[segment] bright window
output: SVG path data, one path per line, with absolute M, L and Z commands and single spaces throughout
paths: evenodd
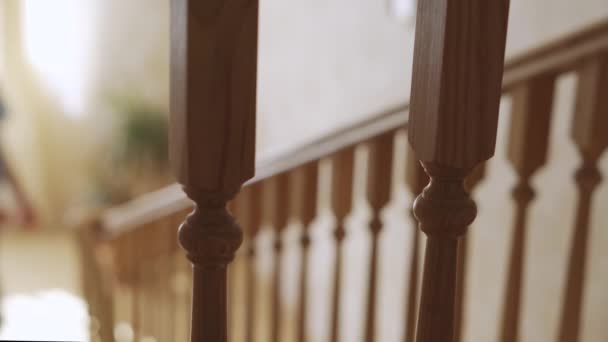
M 24 46 L 27 60 L 40 77 L 43 84 L 59 102 L 68 115 L 75 117 L 83 115 L 90 72 L 90 53 L 92 46 L 92 29 L 93 0 L 23 0 L 22 4 Z

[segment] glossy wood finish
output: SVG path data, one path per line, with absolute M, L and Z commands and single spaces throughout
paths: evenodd
M 430 184 L 416 200 L 414 206 L 414 212 L 420 224 L 420 228 L 428 236 L 426 248 L 421 298 L 417 331 L 417 341 L 452 341 L 454 333 L 454 311 L 455 299 L 458 238 L 464 234 L 469 224 L 473 222 L 476 214 L 476 206 L 469 196 L 464 187 L 464 180 L 468 170 L 457 169 L 426 163 L 424 167 L 431 180 Z
M 582 157 L 582 162 L 575 174 L 575 178 L 579 192 L 578 205 L 571 248 L 570 252 L 566 285 L 559 335 L 559 342 L 575 342 L 580 341 L 581 320 L 586 272 L 587 248 L 589 237 L 592 198 L 594 191 L 601 182 L 602 176 L 596 163 L 608 146 L 608 98 L 605 93 L 608 88 L 608 55 L 603 54 L 587 61 L 579 71 L 579 79 L 576 109 L 572 127 L 572 137 Z
M 464 235 L 468 226 L 476 217 L 476 207 L 465 188 L 464 181 L 466 177 L 475 166 L 491 157 L 494 153 L 504 57 L 509 1 L 505 0 L 469 0 L 457 2 L 445 0 L 419 1 L 413 69 L 410 122 L 408 130 L 410 144 L 432 180 L 415 202 L 414 211 L 420 223 L 420 228 L 428 235 L 417 336 L 417 342 L 453 342 L 458 238 Z
M 457 55 L 454 59 L 446 52 L 446 63 L 431 63 L 428 67 L 438 67 L 437 77 L 442 84 L 463 83 L 472 82 L 464 76 L 472 76 L 482 85 L 476 86 L 457 86 L 464 96 L 452 95 L 452 86 L 447 86 L 438 94 L 432 94 L 433 100 L 425 105 L 437 104 L 437 113 L 413 122 L 411 129 L 421 133 L 416 138 L 417 144 L 424 144 L 439 137 L 444 142 L 430 149 L 432 158 L 441 159 L 442 163 L 425 160 L 430 173 L 435 173 L 433 183 L 421 197 L 418 209 L 423 215 L 422 229 L 430 232 L 429 246 L 426 259 L 427 278 L 440 274 L 448 280 L 429 284 L 429 280 L 425 278 L 425 293 L 421 311 L 450 306 L 453 298 L 454 309 L 453 340 L 458 341 L 460 328 L 465 318 L 462 314 L 467 295 L 473 300 L 476 293 L 466 293 L 466 239 L 461 239 L 457 246 L 453 243 L 454 237 L 446 231 L 461 233 L 462 219 L 470 215 L 470 201 L 466 194 L 471 188 L 471 178 L 476 171 L 470 167 L 446 165 L 451 159 L 443 157 L 449 154 L 464 162 L 483 158 L 479 149 L 463 149 L 476 141 L 487 146 L 488 136 L 474 131 L 492 118 L 479 114 L 484 119 L 475 125 L 464 125 L 470 117 L 478 118 L 475 113 L 466 114 L 468 108 L 479 109 L 484 107 L 475 96 L 469 96 L 468 92 L 492 92 L 487 80 L 469 71 L 477 64 L 463 68 L 454 67 L 455 61 L 477 56 L 469 51 L 477 51 L 463 38 L 462 49 L 452 46 L 448 42 L 459 42 L 460 32 L 446 29 L 448 40 L 425 40 L 443 51 L 451 51 Z M 178 186 L 174 185 L 107 211 L 101 218 L 101 225 L 105 234 L 102 240 L 112 240 L 112 249 L 120 252 L 115 259 L 117 277 L 122 285 L 128 284 L 129 292 L 134 293 L 134 313 L 130 319 L 138 339 L 144 335 L 149 335 L 150 327 L 148 320 L 166 316 L 164 312 L 147 312 L 146 305 L 164 310 L 170 307 L 163 295 L 151 296 L 163 290 L 154 288 L 154 281 L 163 286 L 161 279 L 167 271 L 162 263 L 152 277 L 149 273 L 144 281 L 143 274 L 150 271 L 150 260 L 175 252 L 159 249 L 155 241 L 161 239 L 156 233 L 157 226 L 175 227 L 174 221 L 183 219 L 185 210 L 192 208 L 192 202 L 185 197 Z M 382 112 L 376 116 L 284 153 L 264 155 L 258 159 L 256 177 L 246 182 L 246 191 L 237 197 L 236 204 L 247 191 L 260 188 L 286 174 L 293 175 L 310 162 L 316 163 L 324 158 L 338 160 L 346 147 L 351 155 L 345 159 L 350 166 L 334 169 L 334 179 L 339 179 L 338 189 L 332 186 L 332 211 L 337 217 L 335 272 L 333 282 L 333 297 L 327 309 L 331 311 L 331 339 L 339 340 L 340 325 L 343 329 L 351 328 L 340 324 L 341 293 L 346 285 L 341 282 L 341 252 L 344 229 L 344 219 L 352 209 L 352 177 L 354 149 L 369 142 L 380 135 L 388 135 L 406 125 L 408 118 L 408 106 L 400 106 Z M 520 99 L 516 103 L 536 113 L 547 105 L 538 105 L 548 88 L 541 85 L 553 82 L 544 80 L 546 75 L 557 75 L 576 68 L 583 77 L 579 81 L 579 103 L 577 107 L 577 118 L 585 113 L 586 119 L 575 121 L 575 140 L 586 146 L 590 146 L 591 137 L 600 136 L 593 132 L 606 124 L 587 117 L 595 112 L 588 107 L 595 103 L 601 104 L 602 98 L 594 90 L 607 88 L 597 86 L 600 67 L 595 52 L 602 50 L 606 44 L 607 24 L 602 32 L 600 25 L 535 51 L 506 64 L 502 88 Z M 580 329 L 581 299 L 584 287 L 584 270 L 589 211 L 591 207 L 591 191 L 587 186 L 595 177 L 588 161 L 583 163 L 585 171 L 579 171 L 581 193 L 579 203 L 575 235 L 570 258 L 570 268 L 565 299 L 561 329 L 561 341 L 575 341 Z M 248 285 L 244 290 L 246 297 L 244 303 L 234 298 L 233 306 L 243 308 L 245 326 L 242 334 L 246 341 L 251 342 L 261 322 L 268 322 L 273 310 L 257 310 L 256 288 L 260 285 L 255 265 L 257 259 L 256 236 L 261 223 L 261 216 L 257 219 L 259 223 L 250 225 L 236 206 L 235 213 L 244 229 L 246 247 L 245 268 L 232 271 L 244 272 Z M 301 272 L 298 276 L 298 302 L 292 308 L 297 314 L 296 339 L 306 341 L 308 284 L 307 255 L 310 247 L 309 234 L 305 223 L 297 249 L 301 249 L 302 257 Z M 414 339 L 416 314 L 418 290 L 418 256 L 417 229 L 411 247 L 411 258 L 406 271 L 410 273 L 406 304 L 407 317 L 396 317 L 404 320 L 404 341 L 410 342 Z M 375 320 L 379 319 L 381 307 L 375 307 L 374 272 L 370 271 L 367 306 L 376 309 L 366 311 L 367 317 L 363 327 L 368 339 L 375 335 Z M 184 341 L 187 326 L 185 308 L 191 306 L 190 295 L 177 294 L 177 311 L 182 313 L 175 315 L 175 341 Z M 408 169 L 418 176 L 408 177 L 408 188 L 417 195 L 428 181 L 418 162 L 408 163 Z M 431 322 L 430 328 L 423 329 L 427 335 L 419 336 L 421 341 L 430 339 L 450 341 L 447 335 L 428 337 L 448 318 L 441 315 L 430 317 L 423 314 L 419 322 Z M 521 115 L 514 135 L 511 139 L 511 148 L 521 151 L 527 132 L 534 131 L 525 117 Z M 448 227 L 438 228 L 435 220 L 445 215 L 445 211 L 459 213 L 458 222 L 450 221 Z M 513 164 L 531 166 L 533 158 L 509 152 Z M 245 205 L 258 214 L 262 208 L 252 209 L 263 202 L 261 194 L 251 194 L 251 204 Z M 156 340 L 162 340 L 166 328 L 152 325 Z M 295 214 L 300 222 L 304 222 L 301 204 L 294 202 Z M 467 14 L 472 16 L 482 11 L 484 6 L 480 6 Z M 190 5 L 196 7 L 213 7 L 213 3 Z M 431 126 L 436 134 L 426 135 L 427 126 Z M 284 320 L 277 325 L 281 331 L 288 322 Z M 272 216 L 269 223 L 274 227 L 278 219 Z M 436 1 L 427 1 L 423 6 L 437 5 Z M 486 25 L 483 21 L 473 21 L 473 25 Z M 534 155 L 536 146 L 524 154 Z M 187 267 L 185 263 L 177 262 L 178 268 Z M 447 18 L 449 13 L 454 13 L 454 9 L 445 9 Z M 480 227 L 484 229 L 501 229 L 505 227 Z M 182 160 L 196 154 L 185 153 Z M 455 24 L 446 19 L 445 27 Z M 420 91 L 416 98 L 428 95 Z M 443 208 L 444 212 L 437 214 L 437 207 Z M 414 115 L 421 110 L 412 107 Z M 473 30 L 476 35 L 485 30 Z M 294 189 L 290 193 L 294 195 L 300 193 Z M 491 64 L 481 63 L 483 69 Z M 202 98 L 198 98 L 195 104 L 199 105 Z M 461 6 L 468 8 L 470 1 Z M 487 76 L 485 68 L 481 76 Z M 519 177 L 518 183 L 522 183 L 523 177 Z M 542 89 L 535 93 L 532 88 Z M 444 202 L 446 196 L 452 199 Z M 201 110 L 205 115 L 210 111 Z M 430 27 L 431 32 L 438 27 Z M 420 81 L 420 74 L 415 78 Z M 369 329 L 370 317 L 372 324 Z
M 370 265 L 368 279 L 368 288 L 366 308 L 366 321 L 364 335 L 364 341 L 368 342 L 372 342 L 376 340 L 376 326 L 378 267 L 378 242 L 383 225 L 381 217 L 381 211 L 389 202 L 391 197 L 394 144 L 394 132 L 389 132 L 374 139 L 368 143 L 369 151 L 368 159 L 366 192 L 366 196 L 370 206 L 372 215 L 369 227 L 371 238 L 371 246 Z
M 331 206 L 336 220 L 334 232 L 335 250 L 334 268 L 332 296 L 331 311 L 330 342 L 338 342 L 340 339 L 340 321 L 341 299 L 342 273 L 343 258 L 342 254 L 342 244 L 346 234 L 345 225 L 345 219 L 352 209 L 352 201 L 355 149 L 349 148 L 339 152 L 332 157 L 332 171 Z
M 410 109 L 409 139 L 420 160 L 458 168 L 470 168 L 494 155 L 499 101 L 501 94 L 501 82 L 503 74 L 504 52 L 509 2 L 505 0 L 484 1 L 480 0 L 469 0 L 454 2 L 447 0 L 419 1 Z
M 529 206 L 534 197 L 535 192 L 530 184 L 530 180 L 534 173 L 545 164 L 549 142 L 549 131 L 553 106 L 555 79 L 554 75 L 547 75 L 530 80 L 511 92 L 512 100 L 512 108 L 508 155 L 509 160 L 518 176 L 518 183 L 513 187 L 512 196 L 515 202 L 515 218 L 504 301 L 500 342 L 515 342 L 519 340 L 519 325 L 521 314 L 521 291 L 523 284 L 524 265 L 526 244 L 526 219 Z
M 171 8 L 171 105 L 170 156 L 178 180 L 191 200 L 195 202 L 195 209 L 179 229 L 179 240 L 193 265 L 194 276 L 191 342 L 227 342 L 227 268 L 242 240 L 242 232 L 226 209 L 226 205 L 254 173 L 258 11 L 258 1 L 240 0 L 216 1 L 173 0 Z
M 252 184 L 299 167 L 307 163 L 329 157 L 338 151 L 386 132 L 399 129 L 407 126 L 409 115 L 409 104 L 404 104 L 371 114 L 370 118 L 345 127 L 303 145 L 279 154 L 260 155 L 256 164 L 256 176 L 247 184 Z M 604 20 L 593 25 L 586 27 L 575 33 L 508 60 L 504 68 L 503 86 L 506 91 L 525 82 L 530 78 L 549 73 L 557 74 L 576 69 L 584 58 L 608 49 L 608 21 Z M 192 207 L 190 202 L 176 183 L 161 190 L 146 194 L 123 205 L 108 210 L 102 215 L 103 229 L 108 234 L 123 234 L 131 229 L 144 226 L 148 223 Z

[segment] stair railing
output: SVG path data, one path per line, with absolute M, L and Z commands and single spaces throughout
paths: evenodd
M 470 169 L 493 154 L 494 126 L 500 86 L 501 49 L 506 12 L 495 13 L 500 20 L 476 23 L 488 27 L 473 31 L 493 31 L 496 51 L 484 76 L 471 69 L 465 75 L 478 75 L 469 79 L 461 75 L 443 75 L 442 82 L 462 84 L 458 93 L 445 92 L 431 101 L 418 92 L 431 74 L 415 76 L 413 106 L 418 114 L 408 122 L 409 107 L 405 105 L 373 116 L 366 121 L 277 156 L 259 156 L 254 178 L 246 180 L 252 173 L 252 159 L 244 158 L 247 134 L 228 134 L 252 130 L 253 103 L 228 116 L 241 123 L 225 122 L 204 137 L 194 129 L 204 123 L 204 114 L 231 110 L 237 107 L 206 108 L 206 100 L 191 94 L 179 100 L 185 107 L 174 109 L 174 151 L 181 181 L 200 208 L 181 231 L 181 240 L 195 264 L 194 278 L 175 241 L 175 226 L 195 207 L 176 184 L 105 212 L 98 223 L 104 235 L 94 245 L 112 250 L 115 280 L 113 308 L 115 322 L 126 322 L 136 338 L 154 337 L 158 341 L 186 341 L 192 330 L 193 341 L 254 341 L 283 340 L 312 341 L 307 328 L 309 288 L 308 250 L 315 244 L 308 229 L 315 218 L 322 193 L 330 193 L 330 207 L 335 217 L 333 249 L 336 255 L 326 263 L 332 270 L 332 293 L 327 304 L 330 340 L 339 341 L 344 332 L 342 291 L 344 287 L 342 245 L 350 234 L 347 216 L 357 209 L 353 206 L 354 169 L 362 155 L 367 156 L 365 195 L 370 209 L 369 234 L 371 250 L 377 249 L 377 239 L 382 233 L 381 209 L 385 208 L 395 182 L 405 179 L 412 194 L 420 194 L 427 179 L 416 160 L 422 159 L 435 183 L 427 187 L 415 208 L 424 230 L 431 234 L 426 251 L 426 279 L 419 288 L 418 252 L 420 247 L 414 229 L 410 246 L 411 267 L 402 271 L 411 273 L 405 293 L 403 341 L 412 341 L 416 333 L 418 342 L 459 340 L 468 296 L 459 284 L 466 284 L 466 261 L 456 239 L 474 215 L 468 191 L 483 175 Z M 608 144 L 607 103 L 601 92 L 607 89 L 608 22 L 604 22 L 514 59 L 505 65 L 501 92 L 512 101 L 508 158 L 519 176 L 512 193 L 517 208 L 501 324 L 501 341 L 518 341 L 521 312 L 521 293 L 524 273 L 526 216 L 533 202 L 532 174 L 545 164 L 555 78 L 574 71 L 579 78 L 572 136 L 583 160 L 576 176 L 580 196 L 564 296 L 560 341 L 579 341 L 592 194 L 602 175 L 596 163 Z M 294 220 L 301 225 L 299 248 L 302 258 L 294 337 L 281 295 L 283 279 L 281 260 L 286 247 L 281 229 Z M 372 252 L 366 279 L 364 341 L 378 341 L 377 272 L 374 267 L 380 254 Z M 272 227 L 274 268 L 270 279 L 261 279 L 257 266 L 261 251 L 258 239 Z M 439 46 L 455 70 L 467 60 L 467 51 L 475 51 L 475 40 L 462 38 L 461 46 Z M 397 163 L 399 153 L 406 153 L 402 143 L 407 130 L 417 154 L 408 153 L 407 175 L 393 174 L 390 164 Z M 210 80 L 191 75 L 192 71 L 173 76 L 190 87 L 197 96 Z M 227 101 L 234 98 L 232 90 L 253 102 L 254 85 L 242 81 L 243 88 L 217 87 Z M 228 205 L 243 230 L 244 249 L 235 251 L 242 239 L 223 207 L 244 181 L 245 187 Z M 447 24 L 457 28 L 467 17 L 457 10 L 447 8 Z M 201 155 L 218 156 L 207 149 L 229 146 L 215 164 L 201 163 Z M 438 34 L 425 19 L 423 8 L 419 41 Z M 228 143 L 193 147 L 193 143 L 211 142 L 207 139 L 227 139 Z M 322 170 L 330 170 L 330 186 L 320 187 Z M 223 179 L 222 186 L 211 196 L 209 182 Z M 182 55 L 193 69 L 200 55 Z M 201 52 L 200 42 L 182 42 L 186 47 Z M 236 260 L 226 279 L 227 263 L 236 253 Z M 261 288 L 272 289 L 269 298 L 259 295 Z M 250 82 L 254 67 L 242 70 Z M 195 14 L 198 8 L 192 8 L 193 21 L 206 18 Z M 210 27 L 194 25 L 180 28 L 197 30 Z M 190 305 L 194 305 L 193 321 L 188 323 Z M 419 56 L 414 70 L 424 69 Z M 230 152 L 234 146 L 239 158 L 233 159 Z M 421 297 L 420 316 L 415 312 Z M 435 134 L 419 134 L 431 128 Z M 474 108 L 487 108 L 483 115 Z M 484 94 L 482 104 L 475 94 Z M 462 185 L 468 174 L 470 185 Z M 244 49 L 254 54 L 253 45 Z M 211 102 L 215 107 L 227 104 Z M 440 0 L 425 3 L 443 4 Z M 220 165 L 237 165 L 227 169 Z

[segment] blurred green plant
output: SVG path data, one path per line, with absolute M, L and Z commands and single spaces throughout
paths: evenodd
M 94 194 L 96 201 L 108 205 L 120 203 L 147 192 L 155 190 L 170 183 L 171 179 L 169 170 L 168 149 L 168 120 L 167 115 L 162 109 L 135 101 L 122 100 L 114 102 L 115 114 L 115 132 L 104 149 L 105 158 L 98 158 L 101 164 L 95 167 L 97 176 Z
M 123 145 L 124 151 L 123 158 L 123 162 L 127 163 L 138 160 L 144 159 L 155 163 L 159 166 L 165 166 L 168 162 L 168 126 L 166 114 L 156 110 L 144 107 L 136 107 L 127 113 L 123 125 Z

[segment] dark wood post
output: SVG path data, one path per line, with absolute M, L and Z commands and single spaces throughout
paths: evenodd
M 193 266 L 194 275 L 192 309 L 191 342 L 227 342 L 226 270 L 242 240 L 242 232 L 226 209 L 226 204 L 239 190 L 244 182 L 252 177 L 254 172 L 258 4 L 257 0 L 172 0 L 171 17 L 171 160 L 178 179 L 187 194 L 195 203 L 195 209 L 179 229 L 179 240 Z
M 494 153 L 503 68 L 509 0 L 465 0 L 461 1 L 439 0 L 419 1 L 414 62 L 409 131 L 409 142 L 432 180 L 415 202 L 414 211 L 423 232 L 428 236 L 417 335 L 417 342 L 453 342 L 454 326 L 454 315 L 458 238 L 463 236 L 476 215 L 476 207 L 465 188 L 464 180 L 476 165 L 490 158 Z

